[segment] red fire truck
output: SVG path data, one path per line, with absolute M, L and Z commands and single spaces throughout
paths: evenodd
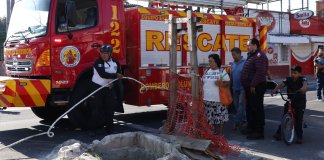
M 99 56 L 98 48 L 102 44 L 111 44 L 113 48 L 113 57 L 119 60 L 122 65 L 125 76 L 132 77 L 139 80 L 147 85 L 165 87 L 169 87 L 169 61 L 168 26 L 165 22 L 169 14 L 179 17 L 186 17 L 186 12 L 139 7 L 135 8 L 125 8 L 123 1 L 119 0 L 20 0 L 14 6 L 6 40 L 4 46 L 4 53 L 5 67 L 7 76 L 0 78 L 0 107 L 31 107 L 32 111 L 39 117 L 46 120 L 54 120 L 73 104 L 68 102 L 76 102 L 90 93 L 90 83 L 92 75 L 92 65 Z M 232 60 L 230 52 L 231 48 L 238 47 L 245 53 L 247 52 L 246 43 L 249 39 L 256 36 L 257 32 L 255 19 L 250 18 L 202 13 L 194 12 L 193 16 L 202 18 L 198 25 L 203 25 L 203 31 L 197 34 L 198 64 L 204 67 L 208 62 L 208 54 L 217 53 L 221 55 L 224 64 L 229 64 Z M 125 103 L 138 106 L 168 103 L 168 92 L 152 89 L 143 94 L 139 94 L 140 85 L 130 82 L 125 84 Z M 190 60 L 187 43 L 188 35 L 178 35 L 177 44 L 178 69 L 187 70 Z M 88 116 L 86 111 L 77 116 L 69 115 L 70 119 L 84 119 Z M 180 87 L 190 87 L 190 82 L 184 81 L 178 83 Z M 86 100 L 82 105 L 90 108 Z

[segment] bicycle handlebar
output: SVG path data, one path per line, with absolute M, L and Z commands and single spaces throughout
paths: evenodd
M 281 97 L 284 101 L 289 102 L 291 101 L 291 99 L 285 98 L 284 95 L 288 95 L 286 96 L 291 95 L 295 95 L 298 93 L 283 93 L 280 91 L 277 92 L 281 95 Z

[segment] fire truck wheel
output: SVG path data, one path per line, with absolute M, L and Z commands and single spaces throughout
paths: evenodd
M 69 119 L 72 124 L 76 127 L 79 127 L 83 129 L 92 129 L 99 128 L 104 126 L 105 122 L 104 116 L 100 106 L 90 105 L 93 103 L 93 99 L 94 98 L 90 97 L 88 99 L 84 101 L 76 107 L 70 112 L 68 114 Z M 70 101 L 69 108 L 73 107 L 73 106 L 85 97 L 91 94 L 91 82 L 90 80 L 81 80 L 76 86 L 70 98 Z
M 43 107 L 31 107 L 32 112 L 38 117 L 46 121 L 47 121 L 51 122 L 55 120 L 63 114 L 66 110 L 64 107 L 58 107 L 47 106 Z

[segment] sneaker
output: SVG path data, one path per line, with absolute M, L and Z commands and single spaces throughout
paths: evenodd
M 274 139 L 278 141 L 282 140 L 281 139 L 281 134 L 277 133 L 276 132 L 273 136 Z
M 308 125 L 305 121 L 303 124 L 303 128 L 307 128 L 308 126 Z
M 322 98 L 318 98 L 317 101 L 323 101 L 323 99 Z
M 297 138 L 296 143 L 298 144 L 302 144 L 302 138 Z

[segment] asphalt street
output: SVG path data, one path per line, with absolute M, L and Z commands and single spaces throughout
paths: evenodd
M 252 141 L 248 140 L 237 131 L 232 131 L 233 123 L 231 115 L 230 120 L 225 126 L 225 136 L 231 144 L 238 145 L 241 149 L 241 153 L 239 157 L 224 157 L 224 159 L 295 159 L 299 160 L 324 159 L 324 142 L 323 138 L 324 132 L 324 102 L 320 102 L 316 101 L 315 91 L 315 83 L 311 82 L 309 88 L 310 91 L 307 94 L 307 109 L 304 118 L 308 128 L 304 128 L 304 143 L 300 145 L 295 143 L 288 147 L 283 141 L 274 141 L 271 136 L 275 131 L 282 115 L 284 101 L 279 96 L 271 97 L 268 93 L 265 97 L 265 110 L 266 116 L 265 139 Z M 66 118 L 59 122 L 57 126 L 54 130 L 55 135 L 52 139 L 45 136 L 37 137 L 21 143 L 11 148 L 0 151 L 0 159 L 45 159 L 48 154 L 54 149 L 64 142 L 70 139 L 74 139 L 79 140 L 85 143 L 90 143 L 96 139 L 102 139 L 106 134 L 104 130 L 98 130 L 96 137 L 89 137 L 87 132 L 73 128 Z M 0 112 L 0 148 L 4 146 L 31 135 L 47 131 L 50 124 L 45 122 L 33 115 L 29 108 L 12 108 Z M 126 105 L 126 114 L 115 115 L 115 129 L 113 134 L 126 132 L 141 131 L 153 133 L 157 131 L 166 117 L 166 107 L 162 105 L 158 105 L 149 107 L 139 107 Z
M 304 130 L 304 135 L 303 144 L 293 144 L 288 146 L 282 141 L 275 141 L 272 137 L 276 130 L 280 122 L 283 110 L 283 105 L 284 103 L 279 96 L 265 98 L 265 111 L 266 115 L 265 136 L 265 140 L 256 140 L 252 141 L 246 139 L 246 136 L 240 134 L 239 131 L 232 131 L 233 123 L 231 120 L 227 125 L 225 135 L 231 144 L 235 144 L 239 146 L 242 150 L 241 154 L 239 159 L 252 159 L 256 157 L 262 157 L 270 159 L 288 159 L 301 160 L 324 159 L 324 141 L 323 137 L 324 133 L 324 102 L 316 101 L 315 91 L 308 92 L 308 97 L 307 108 L 305 112 L 304 119 L 305 123 Z

